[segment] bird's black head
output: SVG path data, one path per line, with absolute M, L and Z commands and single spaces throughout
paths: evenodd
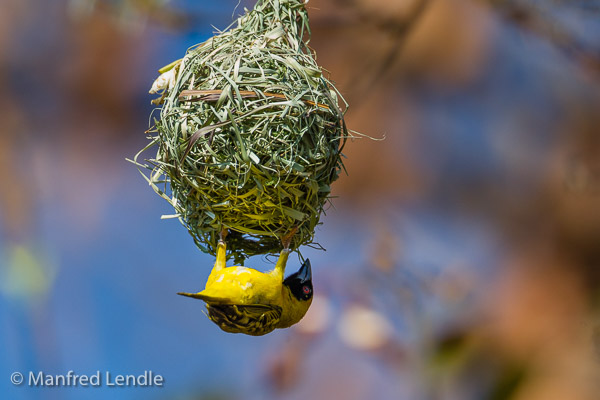
M 297 299 L 306 301 L 311 299 L 313 295 L 312 276 L 310 260 L 306 259 L 299 271 L 291 275 L 284 280 L 283 284 L 288 287 L 293 295 Z

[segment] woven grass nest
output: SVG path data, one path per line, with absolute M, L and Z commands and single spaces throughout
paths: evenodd
M 344 122 L 346 103 L 316 63 L 314 52 L 307 46 L 310 30 L 304 0 L 258 0 L 254 10 L 245 12 L 232 27 L 189 49 L 184 57 L 161 70 L 162 74 L 151 91 L 163 94 L 154 102 L 161 105 L 160 118 L 154 118 L 149 144 L 133 160 L 149 172 L 143 173 L 153 189 L 173 206 L 179 219 L 186 227 L 201 250 L 213 255 L 222 228 L 229 229 L 228 247 L 238 262 L 252 255 L 281 251 L 281 237 L 298 227 L 292 243 L 292 249 L 313 243 L 314 231 L 330 195 L 330 186 L 343 169 L 342 150 L 349 134 Z M 157 154 L 142 164 L 137 161 L 140 154 L 153 148 Z

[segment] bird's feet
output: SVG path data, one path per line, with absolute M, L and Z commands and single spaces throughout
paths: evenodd
M 225 244 L 225 239 L 228 233 L 228 232 L 227 228 L 223 228 L 220 233 L 219 238 L 219 242 Z
M 290 245 L 293 237 L 296 233 L 298 229 L 298 226 L 294 226 L 291 231 L 282 237 L 281 240 L 284 250 L 289 250 Z

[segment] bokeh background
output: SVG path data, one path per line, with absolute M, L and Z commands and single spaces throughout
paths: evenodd
M 373 138 L 356 138 L 345 148 L 347 172 L 333 186 L 335 198 L 315 237 L 328 251 L 302 250 L 314 266 L 316 298 L 302 324 L 258 338 L 223 333 L 202 314 L 203 304 L 174 294 L 202 288 L 214 260 L 199 251 L 182 225 L 159 217 L 172 212 L 167 203 L 153 193 L 134 166 L 126 161 L 145 145 L 152 97 L 147 92 L 159 69 L 230 23 L 253 1 L 221 0 L 0 0 L 0 392 L 2 399 L 231 399 L 598 400 L 600 394 L 600 1 L 520 0 L 311 0 L 312 46 L 350 104 L 346 119 L 349 128 Z M 10 385 L 11 372 L 65 374 L 69 371 L 90 375 L 97 371 L 137 375 L 149 370 L 165 377 L 163 388 L 34 388 Z M 246 264 L 266 270 L 275 259 L 255 257 Z

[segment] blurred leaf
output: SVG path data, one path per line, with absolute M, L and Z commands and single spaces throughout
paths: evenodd
M 5 263 L 0 264 L 0 274 L 3 278 L 0 284 L 0 289 L 5 295 L 15 298 L 31 298 L 41 296 L 47 294 L 54 281 L 56 274 L 56 269 L 48 263 L 44 256 L 37 254 L 32 248 L 17 245 L 7 249 L 8 254 L 5 258 Z

